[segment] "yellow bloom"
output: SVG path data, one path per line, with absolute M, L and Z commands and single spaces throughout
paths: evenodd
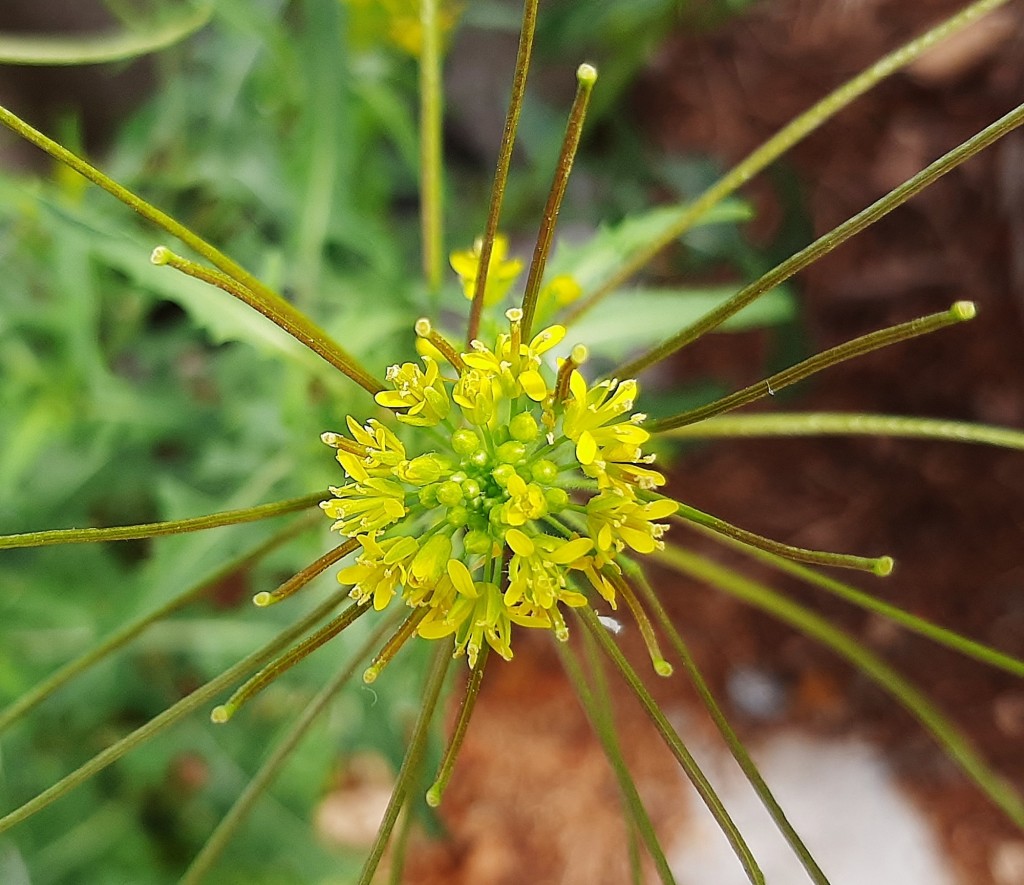
M 403 518 L 407 512 L 405 504 L 405 491 L 400 484 L 386 479 L 372 477 L 363 482 L 350 483 L 340 487 L 329 487 L 334 498 L 320 504 L 326 515 L 336 520 L 331 529 L 345 535 L 350 536 L 377 533 Z
M 586 596 L 567 587 L 566 570 L 574 567 L 594 545 L 590 538 L 560 539 L 542 534 L 531 538 L 518 529 L 512 528 L 506 534 L 506 540 L 513 553 L 508 569 L 509 583 L 504 599 L 506 605 L 512 607 L 524 599 L 538 608 L 549 612 L 560 602 L 573 607 L 586 605 Z
M 388 367 L 386 377 L 396 388 L 392 391 L 381 391 L 375 395 L 376 402 L 384 407 L 395 410 L 406 409 L 404 413 L 397 413 L 398 420 L 414 426 L 437 426 L 449 413 L 451 406 L 447 391 L 440 376 L 437 362 L 429 356 L 422 356 L 426 369 L 425 373 L 412 362 Z
M 495 584 L 487 582 L 474 582 L 475 597 L 461 591 L 449 608 L 434 607 L 417 627 L 418 634 L 425 639 L 438 639 L 455 634 L 455 655 L 466 654 L 470 667 L 475 667 L 479 653 L 485 642 L 506 661 L 511 659 L 510 637 L 512 622 L 510 615 L 504 604 L 501 591 Z
M 604 490 L 589 500 L 586 507 L 589 533 L 594 540 L 599 554 L 599 564 L 610 561 L 627 546 L 638 553 L 645 554 L 651 553 L 664 546 L 660 539 L 669 526 L 653 521 L 665 518 L 679 509 L 675 502 L 664 499 L 648 503 L 640 503 L 629 489 L 614 488 Z
M 495 237 L 489 261 L 484 294 L 484 305 L 490 306 L 498 302 L 507 294 L 515 280 L 522 271 L 523 263 L 518 259 L 507 260 L 508 248 L 508 238 L 500 234 Z M 457 250 L 450 254 L 450 265 L 461 279 L 464 293 L 467 299 L 472 300 L 475 292 L 476 278 L 480 265 L 481 253 L 483 242 L 479 237 L 471 250 Z
M 338 583 L 354 585 L 350 595 L 361 602 L 372 600 L 375 610 L 383 610 L 395 595 L 396 587 L 406 582 L 409 565 L 418 552 L 418 542 L 413 538 L 405 536 L 377 541 L 373 536 L 367 535 L 357 537 L 363 551 L 355 564 L 344 569 L 338 575 Z

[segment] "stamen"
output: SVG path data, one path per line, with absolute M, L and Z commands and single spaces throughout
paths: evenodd
M 461 748 L 479 693 L 490 648 L 485 642 L 481 649 L 468 681 L 456 724 L 446 749 L 433 784 L 426 793 L 426 801 L 432 807 L 438 807 L 451 776 L 458 753 Z
M 465 365 L 461 357 L 450 342 L 434 329 L 429 319 L 421 318 L 416 321 L 414 328 L 417 336 L 430 342 L 444 357 L 460 375 L 465 371 Z
M 237 711 L 240 707 L 282 674 L 340 633 L 349 626 L 360 616 L 373 607 L 359 603 L 353 603 L 340 614 L 317 631 L 270 663 L 243 684 L 229 699 L 225 704 L 215 707 L 211 712 L 211 721 L 218 724 L 226 723 Z
M 547 259 L 551 248 L 556 223 L 580 139 L 591 93 L 597 78 L 597 69 L 590 64 L 581 64 L 577 70 L 577 92 L 571 108 L 560 154 L 550 192 L 544 210 L 522 302 L 523 314 L 522 326 L 524 337 L 529 340 Z

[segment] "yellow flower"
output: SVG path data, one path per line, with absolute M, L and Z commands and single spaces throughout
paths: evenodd
M 495 584 L 487 582 L 473 582 L 474 597 L 462 591 L 448 608 L 438 606 L 432 609 L 417 627 L 418 634 L 425 639 L 439 639 L 454 633 L 456 655 L 466 654 L 469 667 L 475 667 L 479 653 L 485 642 L 506 661 L 511 659 L 510 637 L 512 622 L 510 613 L 504 604 L 501 591 Z
M 423 35 L 421 23 L 421 0 L 345 0 L 351 10 L 350 25 L 353 41 L 358 45 L 372 45 L 386 41 L 410 56 L 418 57 L 422 49 Z M 446 1 L 440 4 L 438 19 L 442 36 L 447 35 L 453 28 L 461 13 L 461 4 Z
M 403 518 L 407 512 L 405 504 L 405 491 L 400 484 L 387 479 L 371 477 L 364 482 L 349 483 L 341 487 L 329 487 L 335 497 L 320 504 L 326 515 L 336 520 L 331 529 L 348 536 L 377 533 Z
M 506 606 L 514 607 L 523 599 L 549 613 L 559 602 L 578 608 L 586 604 L 586 596 L 567 587 L 566 571 L 576 566 L 593 546 L 591 538 L 560 539 L 543 534 L 530 537 L 518 529 L 512 528 L 506 534 L 506 541 L 513 553 L 508 569 L 509 583 L 504 599 Z
M 507 294 L 515 280 L 522 271 L 523 263 L 518 259 L 507 260 L 508 248 L 508 238 L 500 234 L 495 237 L 489 261 L 484 294 L 484 305 L 490 306 L 498 302 Z M 475 292 L 476 278 L 480 265 L 482 245 L 482 238 L 478 238 L 471 250 L 457 250 L 450 254 L 450 265 L 461 279 L 464 293 L 467 299 L 472 300 Z
M 418 543 L 414 538 L 403 536 L 379 541 L 369 534 L 357 538 L 364 550 L 355 564 L 344 569 L 338 575 L 338 583 L 354 585 L 350 595 L 361 602 L 372 600 L 375 610 L 383 610 L 395 595 L 396 587 L 406 582 L 409 565 L 418 552 Z
M 397 413 L 398 421 L 415 426 L 436 426 L 449 414 L 451 403 L 440 375 L 437 362 L 431 356 L 422 356 L 426 369 L 425 373 L 412 362 L 388 367 L 386 377 L 396 388 L 392 391 L 381 391 L 375 395 L 376 403 L 390 409 L 406 409 L 405 413 Z
M 610 561 L 627 546 L 638 553 L 649 554 L 662 547 L 661 537 L 668 529 L 668 525 L 653 521 L 668 517 L 679 508 L 675 502 L 664 499 L 643 504 L 635 498 L 630 489 L 616 488 L 604 490 L 589 500 L 586 505 L 589 534 L 595 541 L 600 566 Z

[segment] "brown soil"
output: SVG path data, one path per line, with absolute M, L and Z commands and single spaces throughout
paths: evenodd
M 673 487 L 681 499 L 756 531 L 802 546 L 895 556 L 898 571 L 884 583 L 853 581 L 920 615 L 1024 657 L 1024 455 L 968 445 L 876 439 L 717 442 L 693 451 L 678 466 Z M 974 323 L 862 358 L 822 376 L 780 407 L 915 414 L 1024 427 L 1024 135 L 1016 133 L 973 160 L 798 278 L 810 351 L 969 298 L 981 311 Z M 613 781 L 552 655 L 533 645 L 490 674 L 444 811 L 452 842 L 425 851 L 414 866 L 416 882 L 626 882 L 625 843 Z M 733 163 L 838 83 L 961 4 L 944 0 L 868 0 L 839 4 L 786 0 L 765 4 L 710 35 L 680 35 L 664 49 L 639 94 L 643 122 L 666 150 L 706 152 Z M 1020 833 L 961 775 L 932 740 L 880 689 L 814 642 L 713 591 L 663 574 L 659 587 L 720 697 L 728 699 L 727 680 L 740 667 L 754 667 L 783 687 L 784 709 L 768 723 L 728 709 L 744 736 L 754 740 L 772 727 L 795 725 L 828 734 L 856 734 L 885 746 L 895 771 L 933 817 L 960 876 L 969 885 L 1008 885 L 993 873 L 994 856 Z M 825 232 L 1014 106 L 1024 86 L 1024 12 L 1012 7 L 882 85 L 793 150 L 786 162 L 798 175 L 815 235 Z M 840 623 L 916 683 L 971 736 L 976 746 L 1005 776 L 1024 787 L 1024 689 L 1019 680 L 954 655 L 849 606 L 745 566 Z M 749 335 L 697 345 L 675 362 L 680 379 L 714 376 L 733 386 L 761 378 L 771 339 Z M 623 702 L 626 744 L 642 764 L 638 777 L 665 832 L 672 813 L 670 763 L 632 704 Z M 745 191 L 759 209 L 752 235 L 769 243 L 781 216 L 769 176 Z M 676 538 L 723 557 L 711 544 L 678 530 Z M 690 698 L 681 678 L 674 681 L 681 698 Z

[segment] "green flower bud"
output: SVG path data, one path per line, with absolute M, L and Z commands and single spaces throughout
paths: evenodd
M 512 438 L 524 443 L 532 442 L 539 434 L 539 427 L 535 418 L 530 414 L 525 411 L 514 416 L 509 423 L 509 430 Z
M 493 541 L 490 535 L 484 530 L 474 529 L 466 533 L 463 542 L 464 548 L 466 552 L 472 555 L 478 555 L 487 554 L 491 549 Z
M 565 507 L 569 502 L 569 494 L 563 489 L 555 487 L 551 487 L 544 490 L 544 496 L 550 512 L 554 513 L 559 511 Z
M 422 505 L 429 509 L 437 506 L 438 502 L 437 497 L 437 484 L 432 484 L 421 489 L 419 493 L 419 500 Z
M 508 463 L 503 463 L 492 469 L 492 476 L 494 480 L 500 487 L 504 488 L 508 483 L 512 476 L 517 475 L 514 467 Z
M 542 484 L 549 485 L 557 479 L 559 472 L 558 466 L 552 461 L 545 459 L 541 459 L 533 463 L 531 470 L 531 474 L 534 481 Z
M 478 435 L 473 431 L 467 428 L 460 428 L 453 433 L 451 439 L 451 445 L 453 450 L 458 454 L 464 457 L 470 455 L 480 448 L 480 441 Z
M 438 486 L 436 491 L 437 501 L 442 505 L 448 507 L 452 507 L 460 504 L 463 498 L 463 492 L 461 486 L 456 482 L 448 480 Z
M 499 463 L 506 464 L 515 464 L 521 462 L 525 457 L 526 451 L 526 447 L 522 442 L 516 441 L 508 441 L 498 446 L 496 454 Z
M 465 525 L 469 518 L 469 511 L 465 506 L 457 505 L 448 509 L 446 520 L 448 524 L 457 528 Z
M 479 482 L 472 478 L 468 478 L 461 484 L 463 493 L 465 500 L 472 501 L 481 494 L 481 488 Z

